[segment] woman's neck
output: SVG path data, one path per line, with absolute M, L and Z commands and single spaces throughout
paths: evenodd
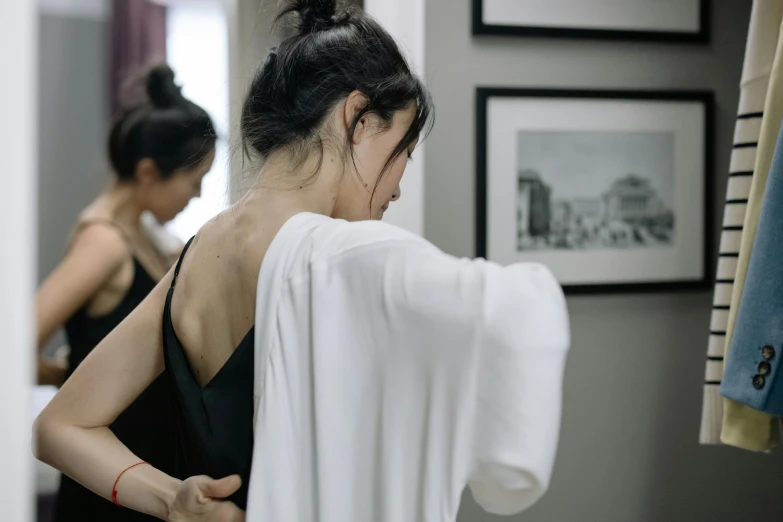
M 311 158 L 302 164 L 294 167 L 283 159 L 270 158 L 261 170 L 255 183 L 237 204 L 237 212 L 255 221 L 278 222 L 282 223 L 297 213 L 306 212 L 330 216 L 334 211 L 340 179 L 343 175 L 342 163 L 325 150 L 322 160 Z
M 97 202 L 101 211 L 106 213 L 111 216 L 111 219 L 128 227 L 135 228 L 139 227 L 141 215 L 145 209 L 139 204 L 137 190 L 134 185 L 120 182 L 115 182 L 102 193 Z

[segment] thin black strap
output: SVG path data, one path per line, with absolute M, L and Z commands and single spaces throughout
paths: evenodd
M 113 228 L 119 232 L 131 255 L 134 255 L 134 250 L 130 235 L 120 224 L 112 220 L 108 219 L 95 218 L 82 221 L 77 223 L 72 235 L 72 237 L 81 230 L 93 225 L 106 225 Z
M 195 235 L 190 238 L 184 247 L 179 257 L 174 273 L 171 285 L 172 290 L 176 283 L 184 257 L 195 236 Z

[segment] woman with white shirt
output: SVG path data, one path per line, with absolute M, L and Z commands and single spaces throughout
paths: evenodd
M 480 504 L 494 513 L 513 513 L 532 505 L 548 487 L 558 438 L 563 367 L 569 343 L 568 319 L 562 292 L 549 271 L 537 265 L 498 266 L 489 262 L 454 259 L 419 237 L 379 222 L 388 206 L 400 197 L 399 185 L 407 161 L 430 124 L 432 108 L 428 90 L 412 72 L 393 39 L 378 23 L 355 8 L 343 7 L 334 0 L 294 0 L 287 3 L 280 16 L 297 16 L 299 32 L 271 51 L 255 75 L 242 111 L 244 152 L 263 160 L 256 183 L 237 204 L 205 225 L 187 246 L 177 266 L 139 307 L 87 359 L 37 420 L 38 456 L 105 498 L 165 520 L 333 522 L 454 521 L 463 489 L 469 485 Z M 174 478 L 145 464 L 119 443 L 106 426 L 164 370 L 169 381 L 182 443 Z

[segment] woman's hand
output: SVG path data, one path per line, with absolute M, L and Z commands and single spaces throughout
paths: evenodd
M 192 477 L 182 482 L 170 509 L 169 522 L 245 522 L 245 513 L 231 502 L 223 500 L 238 490 L 242 484 L 239 475 L 233 475 L 219 480 L 215 480 L 205 476 Z

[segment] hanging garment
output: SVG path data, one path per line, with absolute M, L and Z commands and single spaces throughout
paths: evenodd
M 783 379 L 777 380 L 783 352 L 783 240 L 783 146 L 783 128 L 779 133 L 773 161 L 769 174 L 744 286 L 737 314 L 721 390 L 722 395 L 756 410 L 779 417 L 783 417 Z M 773 417 L 767 417 L 767 422 L 775 424 Z M 741 418 L 731 420 L 735 424 L 742 422 Z
M 455 521 L 462 493 L 468 483 L 478 503 L 492 513 L 509 514 L 524 510 L 541 497 L 549 483 L 559 435 L 563 370 L 570 339 L 566 304 L 560 287 L 549 271 L 536 263 L 503 267 L 481 260 L 461 260 L 447 255 L 418 236 L 379 222 L 350 223 L 304 212 L 293 217 L 283 226 L 268 249 L 259 273 L 255 330 L 254 452 L 248 499 L 247 522 L 286 521 L 309 522 L 344 522 Z
M 779 28 L 783 15 L 783 0 L 754 0 L 752 8 L 742 74 L 739 106 L 729 170 L 729 177 L 720 244 L 707 354 L 700 439 L 701 444 L 719 444 L 723 420 L 723 400 L 719 394 L 726 344 L 726 335 L 738 258 L 742 238 L 747 202 L 756 163 L 756 146 L 758 141 L 771 70 L 778 41 Z
M 753 246 L 773 157 L 783 119 L 783 38 L 779 38 L 771 74 L 758 146 L 758 150 L 743 228 L 743 235 L 739 254 L 735 285 L 732 293 L 731 308 L 728 319 L 726 341 L 727 357 L 733 347 L 733 330 L 738 308 L 743 294 L 749 262 L 754 250 Z M 778 445 L 779 433 L 779 423 L 776 418 L 729 399 L 725 399 L 721 440 L 726 444 L 755 451 L 767 451 Z M 747 360 L 742 358 L 734 363 L 741 366 L 749 364 Z M 748 355 L 747 350 L 751 347 L 743 347 L 743 354 Z M 778 29 L 783 31 L 783 23 Z M 752 387 L 752 381 L 747 384 Z

